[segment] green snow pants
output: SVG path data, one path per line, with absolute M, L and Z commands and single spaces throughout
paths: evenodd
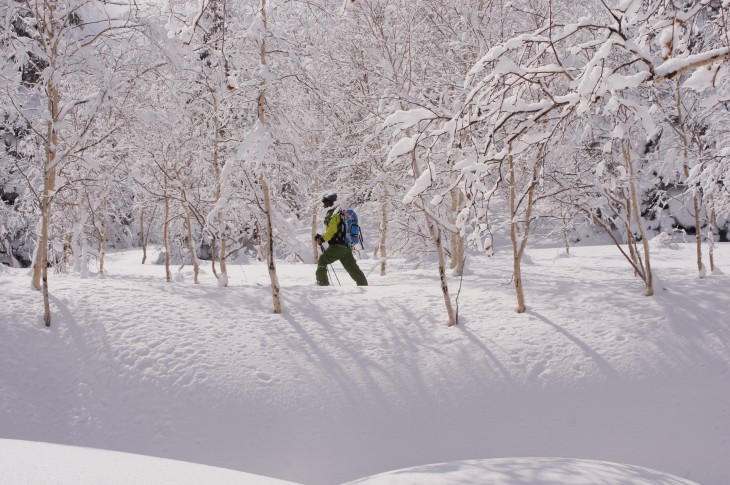
M 327 272 L 327 265 L 339 260 L 351 278 L 355 281 L 358 286 L 367 286 L 368 284 L 366 277 L 359 267 L 355 259 L 351 248 L 347 246 L 335 244 L 328 247 L 320 256 L 317 263 L 316 278 L 317 284 L 321 286 L 326 286 L 330 284 Z

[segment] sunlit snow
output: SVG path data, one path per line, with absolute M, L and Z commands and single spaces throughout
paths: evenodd
M 54 273 L 51 304 L 56 317 L 50 330 L 42 325 L 42 298 L 30 288 L 27 270 L 8 269 L 0 275 L 0 437 L 99 448 L 188 461 L 307 484 L 335 484 L 401 468 L 463 460 L 549 456 L 597 460 L 648 468 L 706 485 L 726 485 L 730 480 L 729 448 L 730 424 L 730 277 L 720 274 L 697 278 L 692 245 L 654 245 L 652 262 L 658 282 L 656 296 L 648 297 L 615 247 L 573 247 L 569 258 L 560 248 L 531 249 L 524 269 L 528 312 L 517 315 L 511 279 L 511 252 L 498 248 L 493 259 L 471 254 L 463 281 L 450 275 L 452 288 L 459 288 L 459 326 L 448 328 L 436 268 L 427 262 L 420 268 L 392 259 L 388 276 L 378 277 L 379 259 L 360 259 L 372 286 L 356 288 L 338 264 L 334 266 L 343 286 L 314 287 L 314 265 L 279 265 L 285 313 L 273 315 L 265 264 L 230 265 L 228 288 L 219 288 L 205 265 L 200 285 L 193 284 L 191 270 L 185 266 L 174 283 L 165 283 L 163 266 L 140 264 L 141 253 L 135 250 L 109 254 L 106 279 Z M 730 245 L 718 244 L 716 262 L 730 259 Z M 471 477 L 476 470 L 497 473 L 482 462 L 467 467 Z M 13 463 L 0 458 L 2 472 L 19 473 Z M 534 471 L 535 461 L 517 468 Z

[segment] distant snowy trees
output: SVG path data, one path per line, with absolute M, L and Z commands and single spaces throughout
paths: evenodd
M 362 0 L 335 5 L 327 1 L 225 0 L 108 3 L 101 0 L 6 1 L 0 8 L 0 61 L 4 89 L 0 91 L 0 261 L 13 266 L 33 264 L 32 286 L 43 291 L 49 324 L 48 268 L 104 276 L 104 255 L 110 247 L 141 246 L 145 261 L 164 263 L 167 281 L 183 277 L 172 266 L 190 265 L 195 283 L 208 266 L 222 288 L 229 284 L 229 262 L 255 256 L 270 268 L 274 312 L 282 311 L 276 260 L 314 262 L 318 249 L 307 237 L 321 230 L 318 214 L 322 194 L 337 192 L 355 206 L 371 232 L 365 234 L 379 273 L 386 276 L 391 257 L 436 261 L 449 325 L 458 323 L 457 302 L 448 281 L 467 272 L 469 255 L 493 256 L 495 248 L 511 248 L 517 311 L 526 311 L 523 262 L 530 240 L 557 240 L 568 252 L 571 242 L 599 232 L 616 245 L 650 296 L 654 291 L 648 240 L 659 232 L 694 231 L 699 276 L 715 270 L 713 242 L 729 237 L 730 203 L 730 75 L 730 3 L 726 0 L 685 2 L 625 0 L 578 5 L 564 0 L 533 2 Z
M 505 213 L 513 248 L 515 285 L 519 312 L 525 311 L 520 262 L 532 223 L 549 207 L 557 208 L 567 203 L 582 210 L 589 222 L 599 225 L 614 240 L 646 287 L 647 296 L 654 293 L 645 216 L 647 209 L 643 199 L 656 185 L 656 172 L 651 176 L 649 158 L 665 157 L 662 166 L 677 166 L 692 194 L 698 245 L 698 267 L 703 274 L 700 248 L 700 192 L 690 179 L 690 145 L 704 150 L 709 144 L 700 140 L 691 142 L 683 100 L 688 89 L 709 90 L 718 94 L 722 87 L 714 73 L 724 72 L 730 52 L 727 34 L 726 3 L 708 0 L 683 4 L 660 1 L 624 1 L 612 6 L 606 4 L 566 8 L 558 2 L 547 2 L 523 19 L 519 34 L 496 43 L 475 63 L 464 81 L 469 93 L 463 98 L 462 107 L 447 120 L 430 126 L 430 137 L 450 134 L 453 151 L 462 151 L 465 136 L 474 153 L 461 155 L 455 166 L 471 206 L 461 223 L 470 222 L 472 234 L 490 235 L 489 214 Z M 667 97 L 665 86 L 677 84 L 672 97 L 677 110 L 670 117 L 658 115 Z M 668 121 L 680 142 L 680 150 L 661 139 L 662 124 Z M 712 31 L 719 46 L 697 41 L 698 35 Z M 411 142 L 401 139 L 393 150 Z M 515 4 L 512 8 L 525 12 Z

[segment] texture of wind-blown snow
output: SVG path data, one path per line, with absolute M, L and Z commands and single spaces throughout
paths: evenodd
M 10 269 L 0 275 L 0 437 L 78 445 L 190 461 L 308 484 L 333 484 L 396 469 L 457 460 L 525 456 L 560 456 L 623 463 L 659 470 L 706 485 L 730 484 L 729 444 L 730 430 L 730 277 L 721 274 L 698 279 L 692 245 L 661 245 L 654 247 L 652 264 L 657 276 L 657 294 L 650 299 L 614 247 L 576 247 L 566 259 L 555 249 L 528 249 L 529 263 L 523 268 L 528 312 L 518 315 L 511 280 L 511 253 L 498 248 L 493 259 L 471 254 L 463 281 L 450 276 L 453 296 L 459 286 L 460 326 L 448 328 L 436 269 L 428 264 L 418 269 L 390 260 L 388 277 L 378 277 L 379 259 L 360 260 L 372 286 L 357 288 L 337 263 L 333 266 L 343 286 L 313 287 L 314 265 L 278 265 L 285 314 L 272 315 L 268 272 L 264 264 L 229 265 L 230 287 L 220 289 L 206 264 L 200 285 L 194 285 L 189 267 L 183 268 L 180 281 L 165 283 L 163 266 L 139 264 L 141 252 L 131 251 L 108 255 L 106 279 L 81 279 L 76 275 L 52 274 L 50 279 L 53 326 L 44 328 L 41 295 L 30 290 L 28 270 Z M 730 246 L 719 243 L 714 256 L 720 266 L 730 258 Z

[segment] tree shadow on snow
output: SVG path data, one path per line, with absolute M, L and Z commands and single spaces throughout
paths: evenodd
M 533 310 L 527 310 L 526 314 L 530 315 L 555 329 L 558 333 L 562 335 L 572 342 L 583 351 L 584 354 L 590 358 L 607 378 L 616 379 L 620 376 L 619 375 L 609 362 L 604 359 L 601 355 L 579 338 L 567 331 L 562 327 L 551 320 L 547 317 Z

